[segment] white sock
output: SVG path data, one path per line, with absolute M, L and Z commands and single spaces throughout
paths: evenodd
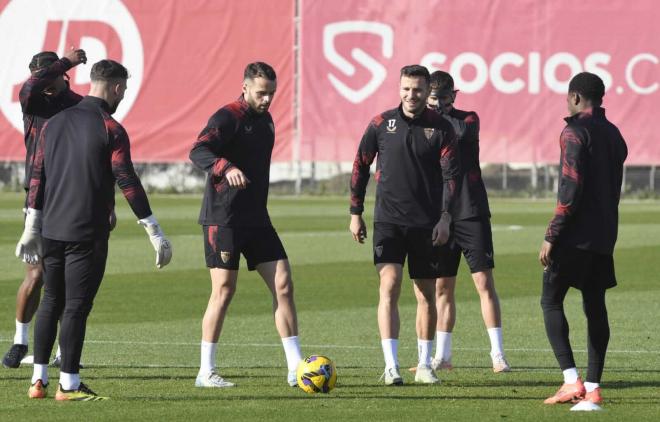
M 384 355 L 385 364 L 386 368 L 393 368 L 399 366 L 398 357 L 398 339 L 382 339 L 381 343 Z
M 28 345 L 29 322 L 25 323 L 22 323 L 16 320 L 16 328 L 13 345 L 14 344 Z
M 55 358 L 61 358 L 61 349 L 59 345 L 58 344 L 57 350 L 55 356 Z
M 201 340 L 201 358 L 200 369 L 199 374 L 207 374 L 214 370 L 216 361 L 217 349 L 218 343 L 212 343 Z
M 587 393 L 593 392 L 595 389 L 599 388 L 599 383 L 585 382 L 584 385 Z
M 437 343 L 435 357 L 436 360 L 443 360 L 448 362 L 451 360 L 452 350 L 451 352 L 452 344 L 452 333 L 450 332 L 436 331 L 436 335 Z
M 501 327 L 495 327 L 493 328 L 488 328 L 487 331 L 490 339 L 491 347 L 491 357 L 499 354 L 504 355 L 503 347 L 502 342 L 502 331 Z
M 289 371 L 293 371 L 297 369 L 299 363 L 302 359 L 301 349 L 300 348 L 298 336 L 293 336 L 291 337 L 281 338 L 287 362 L 287 366 Z
M 431 357 L 433 345 L 433 340 L 424 340 L 418 338 L 417 342 L 418 344 L 418 359 L 419 365 L 430 366 L 431 362 Z
M 564 383 L 567 384 L 572 384 L 576 383 L 579 375 L 577 369 L 575 367 L 564 370 L 563 369 Z
M 70 373 L 60 372 L 60 378 L 59 382 L 63 390 L 75 390 L 79 388 L 80 384 L 80 376 L 78 373 L 74 374 Z
M 48 368 L 48 364 L 36 364 L 36 362 L 33 366 L 33 374 L 31 382 L 33 385 L 37 380 L 41 379 L 41 380 L 44 385 L 48 384 L 48 374 L 47 370 Z

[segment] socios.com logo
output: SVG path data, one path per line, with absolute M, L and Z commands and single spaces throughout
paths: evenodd
M 323 32 L 323 51 L 327 60 L 346 76 L 350 77 L 355 74 L 356 68 L 352 63 L 338 53 L 335 44 L 335 40 L 339 35 L 352 34 L 357 34 L 361 35 L 368 34 L 379 36 L 381 40 L 381 53 L 384 59 L 391 59 L 393 55 L 394 37 L 394 32 L 391 26 L 379 22 L 361 21 L 343 21 L 325 25 Z M 354 47 L 351 51 L 351 57 L 371 73 L 371 78 L 364 86 L 358 89 L 352 89 L 331 72 L 327 75 L 334 88 L 345 98 L 355 104 L 362 102 L 374 93 L 384 81 L 387 75 L 387 70 L 380 61 L 358 47 Z
M 136 99 L 142 82 L 144 66 L 142 42 L 138 28 L 130 12 L 120 0 L 13 0 L 0 13 L 0 55 L 3 59 L 3 65 L 0 69 L 0 110 L 17 130 L 22 131 L 22 114 L 18 96 L 20 88 L 29 75 L 28 65 L 33 55 L 41 51 L 55 51 L 61 56 L 72 46 L 83 49 L 87 52 L 88 64 L 75 67 L 68 72 L 72 89 L 82 95 L 87 94 L 89 87 L 89 74 L 92 64 L 104 58 L 115 59 L 128 68 L 131 76 L 125 96 L 114 117 L 119 120 L 126 116 Z
M 657 76 L 660 62 L 657 55 L 649 52 L 621 52 L 626 56 L 618 57 L 606 52 L 594 51 L 582 57 L 566 51 L 544 53 L 533 51 L 522 53 L 506 51 L 493 55 L 489 52 L 487 56 L 473 51 L 461 52 L 452 57 L 440 51 L 423 51 L 423 43 L 411 43 L 409 48 L 419 48 L 419 63 L 431 71 L 446 70 L 454 77 L 457 88 L 466 93 L 476 93 L 489 86 L 502 94 L 516 94 L 520 93 L 539 94 L 544 91 L 566 93 L 570 79 L 579 72 L 586 71 L 599 75 L 603 80 L 607 90 L 613 88 L 618 95 L 628 92 L 638 95 L 649 95 L 660 91 L 660 80 Z M 343 79 L 352 78 L 356 72 L 356 66 L 337 52 L 336 37 L 352 35 L 349 39 L 356 43 L 364 43 L 364 36 L 380 36 L 380 52 L 383 58 L 376 58 L 356 46 L 350 50 L 351 58 L 371 73 L 371 79 L 359 89 L 351 88 L 332 72 L 326 75 L 336 91 L 349 101 L 357 104 L 369 98 L 386 79 L 388 71 L 387 65 L 393 66 L 394 29 L 390 26 L 379 21 L 337 21 L 325 25 L 323 31 L 323 50 L 326 60 L 344 75 Z M 613 74 L 611 68 L 619 60 L 624 60 L 622 74 Z

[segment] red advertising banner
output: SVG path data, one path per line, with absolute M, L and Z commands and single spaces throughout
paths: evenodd
M 660 15 L 660 3 L 654 0 L 608 1 L 593 0 L 540 2 L 535 0 L 501 2 L 429 0 L 386 2 L 375 0 L 334 1 L 304 0 L 302 10 L 301 158 L 305 160 L 352 161 L 361 136 L 372 116 L 399 105 L 398 86 L 400 67 L 409 64 L 423 64 L 431 70 L 445 70 L 452 74 L 460 91 L 456 104 L 458 108 L 477 111 L 481 118 L 481 162 L 557 162 L 559 157 L 558 139 L 567 113 L 565 100 L 568 82 L 575 73 L 588 70 L 601 76 L 607 88 L 604 104 L 609 118 L 619 126 L 629 145 L 629 164 L 660 164 L 660 42 L 660 31 L 656 17 Z
M 190 147 L 210 116 L 221 106 L 241 95 L 242 73 L 247 62 L 260 60 L 270 63 L 278 74 L 278 91 L 271 110 L 276 126 L 276 141 L 273 157 L 274 161 L 290 161 L 293 123 L 293 82 L 294 2 L 289 0 L 266 1 L 198 0 L 181 1 L 171 0 L 150 1 L 130 0 L 0 0 L 0 57 L 4 58 L 0 71 L 0 160 L 24 160 L 23 128 L 18 93 L 21 85 L 29 76 L 28 64 L 33 54 L 43 50 L 53 50 L 60 54 L 71 45 L 85 49 L 89 60 L 87 65 L 78 66 L 70 71 L 72 90 L 84 95 L 88 92 L 91 64 L 106 57 L 121 61 L 131 73 L 125 98 L 114 116 L 126 127 L 131 139 L 133 160 L 157 162 L 187 161 Z

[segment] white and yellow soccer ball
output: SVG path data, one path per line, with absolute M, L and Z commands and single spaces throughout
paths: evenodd
M 297 382 L 299 387 L 308 394 L 323 393 L 329 393 L 335 387 L 337 376 L 336 368 L 332 360 L 324 356 L 318 355 L 311 355 L 300 362 L 297 369 Z

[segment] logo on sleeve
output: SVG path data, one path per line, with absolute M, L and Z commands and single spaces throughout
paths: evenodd
M 396 131 L 396 120 L 394 119 L 389 119 L 387 124 L 386 129 L 389 133 L 395 133 Z

